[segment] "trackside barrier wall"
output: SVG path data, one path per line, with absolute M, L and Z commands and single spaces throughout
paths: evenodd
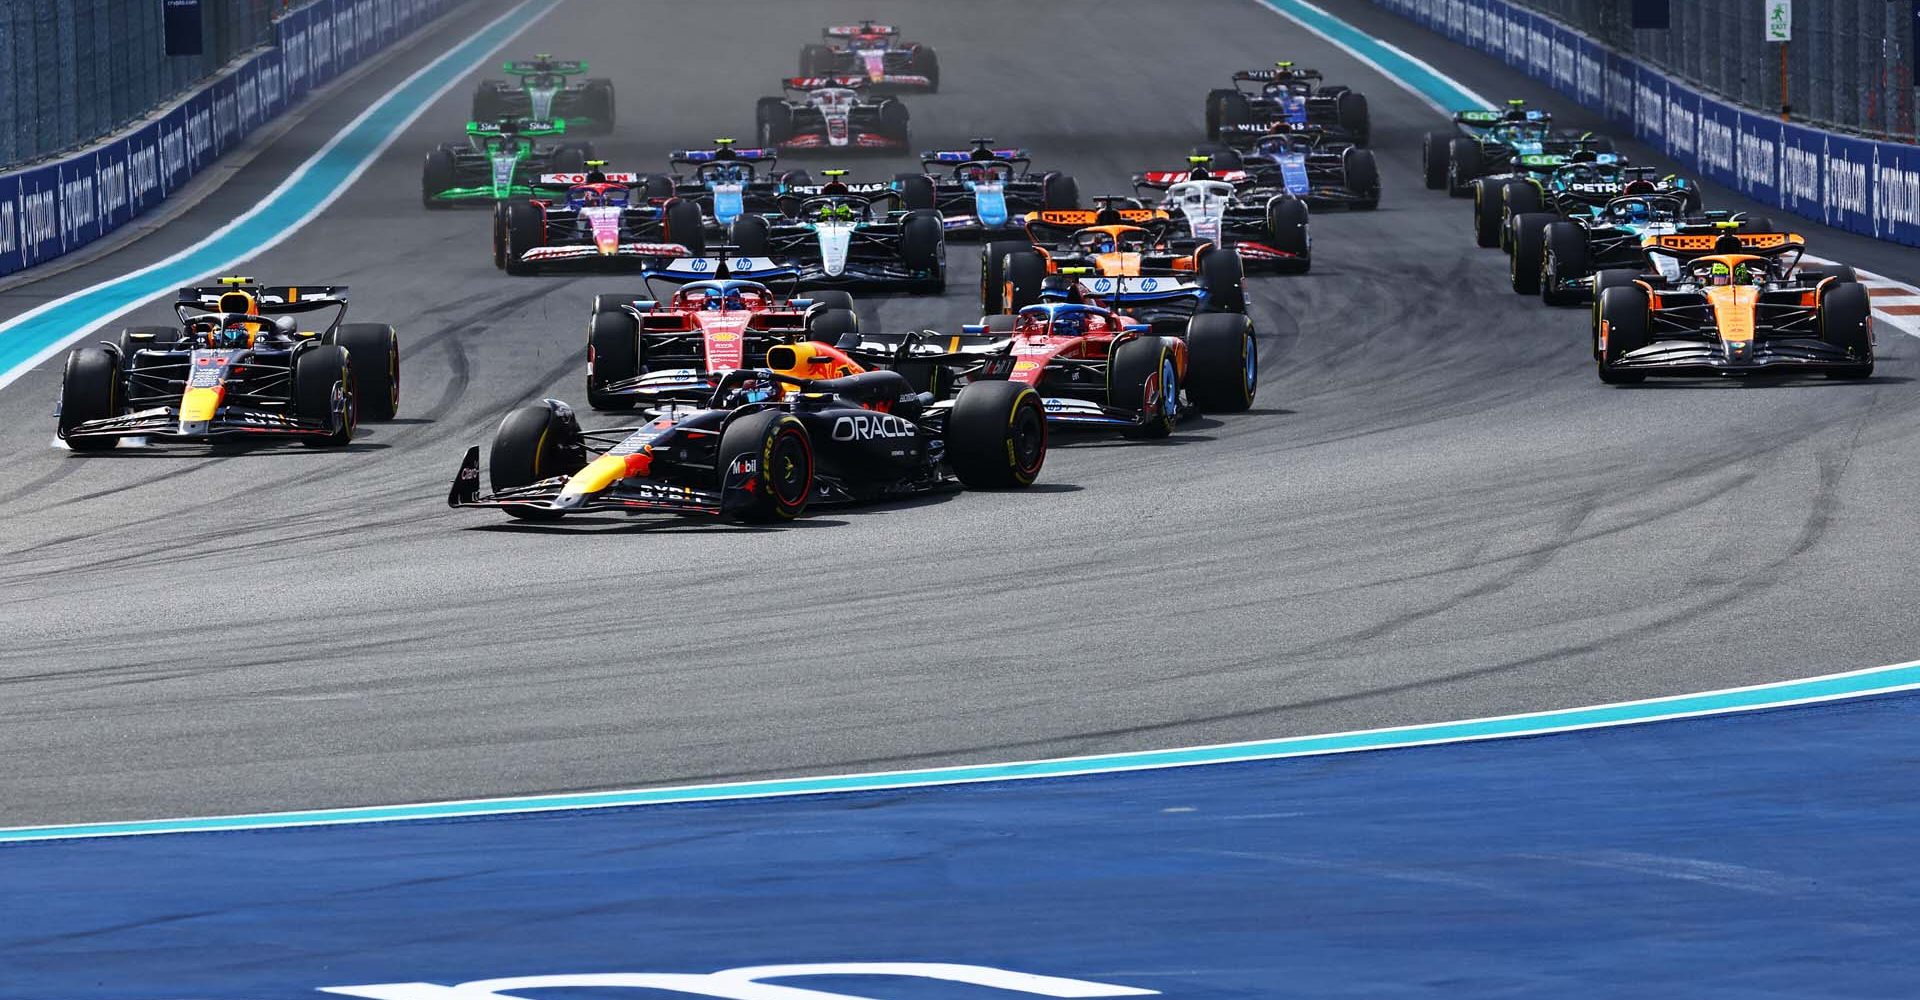
M 1500 0 L 1373 0 L 1378 5 L 1449 38 L 1503 60 L 1593 110 L 1698 174 L 1763 202 L 1837 228 L 1909 245 L 1920 245 L 1920 147 L 1859 138 L 1789 123 L 1719 101 L 1553 20 Z
M 273 44 L 226 75 L 211 82 L 150 123 L 122 137 L 56 161 L 0 175 L 0 276 L 62 256 L 110 233 L 157 205 L 256 129 L 325 84 L 465 0 L 316 0 L 282 15 L 275 25 Z

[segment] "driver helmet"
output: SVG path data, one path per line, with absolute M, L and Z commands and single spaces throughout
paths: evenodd
M 1643 201 L 1632 201 L 1620 205 L 1620 214 L 1627 219 L 1636 222 L 1644 222 L 1650 220 L 1651 212 L 1647 203 Z
M 722 311 L 725 305 L 724 296 L 710 293 L 703 293 L 700 304 L 705 311 Z
M 601 205 L 603 200 L 600 190 L 589 188 L 582 191 L 580 197 L 581 204 L 586 207 L 597 207 Z
M 210 341 L 213 347 L 221 349 L 236 349 L 250 346 L 253 338 L 253 329 L 251 324 L 241 319 L 229 317 L 211 332 Z
M 1626 195 L 1643 195 L 1654 194 L 1657 190 L 1657 186 L 1651 182 L 1644 179 L 1637 179 L 1626 183 L 1621 192 Z
M 1733 270 L 1733 283 L 1742 285 L 1758 283 L 1758 273 L 1747 264 L 1743 262 L 1735 266 Z
M 1068 337 L 1083 336 L 1086 331 L 1086 320 L 1084 315 L 1076 310 L 1059 310 L 1052 318 L 1051 331 L 1055 336 Z
M 1726 263 L 1715 260 L 1710 267 L 1708 277 L 1708 283 L 1713 286 L 1725 286 L 1731 284 L 1734 276 Z
M 1111 233 L 1103 232 L 1097 232 L 1090 241 L 1090 248 L 1092 252 L 1099 254 L 1113 253 L 1117 248 L 1115 239 Z
M 743 297 L 739 289 L 731 288 L 726 291 L 724 298 L 724 309 L 731 311 L 740 311 L 746 308 Z
M 852 207 L 843 203 L 828 203 L 820 206 L 817 213 L 817 218 L 822 221 L 839 221 L 850 220 L 855 216 Z

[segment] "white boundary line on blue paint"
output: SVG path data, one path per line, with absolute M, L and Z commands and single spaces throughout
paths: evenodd
M 73 824 L 0 829 L 0 845 L 35 841 L 496 817 L 510 815 L 904 789 L 1249 762 L 1532 736 L 1790 707 L 1920 690 L 1920 660 L 1811 678 L 1619 703 L 1460 721 L 1206 746 L 993 764 L 652 788 L 144 821 Z
M 1339 49 L 1449 118 L 1458 110 L 1475 107 L 1488 109 L 1496 106 L 1483 96 L 1424 61 L 1385 41 L 1365 34 L 1322 8 L 1304 0 L 1256 0 L 1261 4 Z M 1385 63 L 1400 63 L 1399 71 L 1389 68 Z M 1374 49 L 1370 55 L 1364 48 Z
M 42 363 L 125 312 L 165 296 L 184 283 L 170 279 L 141 282 L 213 249 L 220 259 L 194 268 L 197 274 L 217 273 L 265 252 L 297 233 L 344 194 L 420 115 L 478 65 L 557 5 L 560 0 L 524 0 L 397 84 L 346 125 L 271 192 L 248 210 L 196 243 L 152 264 L 50 301 L 0 324 L 0 338 L 49 314 L 110 291 L 125 290 L 133 299 L 106 303 L 74 320 L 75 328 L 0 374 L 1 389 Z M 341 144 L 356 137 L 370 119 L 387 112 L 403 96 L 414 102 L 410 111 L 367 146 L 349 170 L 333 179 L 331 186 L 305 213 L 262 240 L 229 249 L 219 246 L 229 236 L 290 197 Z M 422 80 L 441 73 L 448 74 L 428 95 L 417 97 L 405 93 Z M 516 20 L 520 22 L 501 35 L 502 27 Z

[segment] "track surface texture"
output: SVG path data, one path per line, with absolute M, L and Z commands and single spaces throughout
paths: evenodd
M 0 489 L 0 822 L 8 825 L 372 803 L 1025 758 L 1227 741 L 1567 706 L 1775 679 L 1909 659 L 1920 644 L 1905 584 L 1920 553 L 1910 502 L 1920 491 L 1920 420 L 1909 341 L 1883 332 L 1881 377 L 1867 384 L 1657 384 L 1623 391 L 1598 384 L 1585 351 L 1583 311 L 1549 311 L 1508 291 L 1503 257 L 1471 247 L 1466 205 L 1419 187 L 1417 141 L 1437 115 L 1343 54 L 1247 0 L 1041 4 L 890 3 L 883 14 L 941 50 L 946 90 L 910 98 L 917 146 L 993 135 L 1077 176 L 1085 195 L 1121 190 L 1130 171 L 1177 162 L 1199 134 L 1202 96 L 1231 70 L 1288 56 L 1369 94 L 1387 197 L 1377 214 L 1318 214 L 1312 275 L 1254 279 L 1264 373 L 1256 413 L 1191 423 L 1160 445 L 1057 439 L 1039 489 L 819 515 L 780 530 L 614 520 L 549 529 L 442 506 L 454 465 L 514 405 L 545 395 L 581 402 L 588 298 L 631 279 L 504 278 L 488 263 L 484 212 L 425 213 L 417 198 L 420 154 L 464 122 L 470 83 L 438 102 L 320 222 L 241 269 L 264 280 L 352 284 L 355 318 L 395 322 L 404 341 L 402 420 L 372 427 L 346 452 L 148 448 L 81 457 L 51 447 L 57 360 L 0 391 L 0 447 L 11 473 Z M 858 2 L 763 3 L 730 19 L 723 51 L 707 6 L 570 0 L 510 48 L 584 57 L 617 79 L 622 136 L 601 144 L 618 166 L 656 170 L 666 149 L 750 132 L 752 107 L 823 23 L 873 13 Z M 6 316 L 212 229 L 427 54 L 415 52 L 347 90 L 179 224 L 100 263 L 0 297 Z M 960 245 L 945 298 L 863 297 L 864 318 L 888 328 L 951 326 L 974 316 L 975 254 Z M 860 176 L 889 178 L 902 159 L 854 164 Z M 981 24 L 1022 24 L 985 44 Z

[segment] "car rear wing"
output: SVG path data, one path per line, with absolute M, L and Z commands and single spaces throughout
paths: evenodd
M 1520 120 L 1531 123 L 1551 123 L 1552 115 L 1548 112 L 1536 109 L 1525 109 L 1522 118 L 1514 119 L 1508 117 L 1509 112 L 1496 110 L 1471 109 L 1458 111 L 1452 117 L 1456 124 L 1474 127 L 1484 127 L 1508 121 Z
M 1324 79 L 1323 73 L 1315 69 L 1283 67 L 1265 69 L 1243 70 L 1235 72 L 1232 77 L 1233 82 L 1252 81 L 1262 82 L 1285 81 L 1319 81 Z
M 542 187 L 561 188 L 589 183 L 587 172 L 568 172 L 566 173 L 552 173 L 539 175 L 535 183 Z M 630 185 L 641 183 L 646 178 L 644 174 L 632 172 L 602 172 L 600 175 L 606 183 Z
M 1685 226 L 1682 232 L 1646 237 L 1641 244 L 1644 251 L 1684 259 L 1718 253 L 1735 252 L 1766 256 L 1775 256 L 1804 250 L 1804 237 L 1788 232 L 1752 232 L 1740 231 L 1741 222 L 1726 221 L 1700 226 Z M 1737 248 L 1730 243 L 1728 238 L 1739 243 Z
M 782 80 L 783 88 L 788 91 L 797 92 L 808 92 L 830 88 L 863 89 L 869 83 L 865 76 L 840 76 L 792 77 Z
M 692 164 L 731 160 L 755 162 L 770 162 L 778 159 L 777 150 L 770 148 L 735 148 L 730 146 L 705 149 L 686 149 L 669 151 L 669 161 L 671 165 Z
M 544 58 L 536 58 L 531 60 L 516 60 L 508 61 L 503 64 L 503 72 L 517 76 L 548 74 L 567 76 L 586 74 L 589 65 L 583 60 L 555 60 Z
M 806 197 L 819 195 L 844 193 L 871 198 L 898 194 L 893 182 L 877 182 L 867 182 L 845 183 L 838 185 L 788 185 L 783 189 L 782 194 Z M 836 189 L 832 192 L 828 191 L 829 186 Z
M 896 38 L 900 33 L 895 26 L 870 22 L 857 25 L 837 25 L 825 27 L 821 32 L 824 38 L 841 39 L 856 37 L 863 35 L 883 35 Z
M 1150 171 L 1134 175 L 1132 183 L 1136 189 L 1164 190 L 1173 185 L 1190 181 L 1192 170 Z M 1247 170 L 1228 170 L 1226 171 L 1210 171 L 1207 179 L 1224 182 L 1230 185 L 1236 185 L 1248 181 L 1253 175 Z
M 665 257 L 642 271 L 643 278 L 664 280 L 674 284 L 725 278 L 736 278 L 761 281 L 780 278 L 796 278 L 799 272 L 792 266 L 764 256 L 694 256 L 682 246 L 683 256 Z
M 565 119 L 540 120 L 504 119 L 495 122 L 469 121 L 466 126 L 466 134 L 472 136 L 515 134 L 530 136 L 562 135 L 566 129 Z
M 1024 166 L 1030 163 L 1030 155 L 1028 150 L 1021 148 L 1002 148 L 982 150 L 969 149 L 957 150 L 932 150 L 921 152 L 920 158 L 923 165 L 935 164 L 954 165 L 972 162 L 987 162 L 1002 161 Z M 983 152 L 991 155 L 987 159 L 977 155 Z
M 217 309 L 223 295 L 240 291 L 252 296 L 262 313 L 298 313 L 345 306 L 346 285 L 268 286 L 235 281 L 216 285 L 182 287 L 177 291 L 176 307 Z

